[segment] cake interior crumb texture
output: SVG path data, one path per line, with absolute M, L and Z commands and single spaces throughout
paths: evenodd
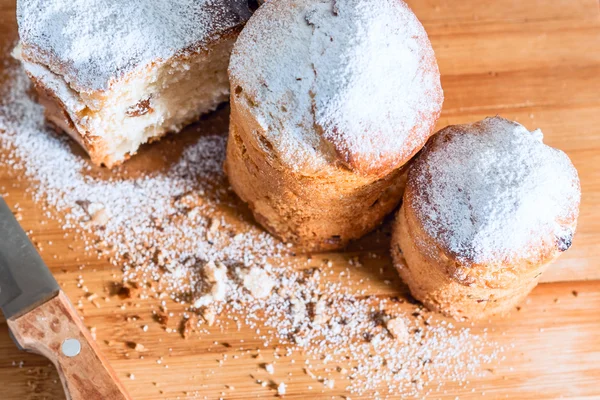
M 230 53 L 237 31 L 250 15 L 246 2 L 239 0 L 188 0 L 168 1 L 64 0 L 20 0 L 17 12 L 21 45 L 17 53 L 42 96 L 48 119 L 70 134 L 86 148 L 94 162 L 110 166 L 121 162 L 136 151 L 141 144 L 170 132 L 176 132 L 227 99 L 229 87 L 226 71 Z
M 222 43 L 208 54 L 199 53 L 183 61 L 176 60 L 154 66 L 144 75 L 137 76 L 124 85 L 117 86 L 110 91 L 103 107 L 93 110 L 89 108 L 79 94 L 71 89 L 62 78 L 42 65 L 24 62 L 26 71 L 38 82 L 56 93 L 56 97 L 64 104 L 70 119 L 66 121 L 60 113 L 47 112 L 52 109 L 51 101 L 46 101 L 47 118 L 56 125 L 71 134 L 77 141 L 86 140 L 99 150 L 97 155 L 91 154 L 93 161 L 110 166 L 122 162 L 130 155 L 135 153 L 140 145 L 169 132 L 176 132 L 195 120 L 202 114 L 213 110 L 228 98 L 228 83 L 226 71 L 232 40 Z M 77 132 L 72 132 L 70 121 L 75 127 Z M 81 133 L 83 138 L 78 137 L 77 133 Z

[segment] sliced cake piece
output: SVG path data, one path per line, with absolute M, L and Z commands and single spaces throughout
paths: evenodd
M 229 88 L 227 70 L 231 48 L 239 32 L 251 14 L 247 0 L 167 0 L 161 1 L 139 0 L 18 0 L 17 15 L 21 43 L 15 50 L 15 56 L 21 60 L 39 95 L 40 102 L 45 106 L 48 121 L 69 134 L 84 147 L 95 164 L 111 167 L 119 164 L 135 153 L 141 144 L 155 140 L 170 132 L 176 132 L 228 99 Z

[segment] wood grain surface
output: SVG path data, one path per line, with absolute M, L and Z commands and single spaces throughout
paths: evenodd
M 438 128 L 498 114 L 544 131 L 546 143 L 566 151 L 580 173 L 583 195 L 578 229 L 573 246 L 547 273 L 520 310 L 505 318 L 482 322 L 472 327 L 474 332 L 488 331 L 490 338 L 506 345 L 505 359 L 463 387 L 450 383 L 432 398 L 493 398 L 548 399 L 557 397 L 587 399 L 600 398 L 600 14 L 598 0 L 502 0 L 491 2 L 468 0 L 410 0 L 410 4 L 427 29 L 439 61 L 446 100 Z M 64 290 L 75 304 L 82 298 L 84 323 L 94 331 L 99 345 L 134 399 L 223 398 L 229 399 L 268 398 L 277 395 L 272 386 L 260 387 L 251 376 L 265 380 L 270 377 L 245 350 L 263 348 L 264 362 L 273 361 L 277 371 L 271 378 L 288 383 L 287 399 L 339 399 L 346 394 L 342 385 L 329 389 L 317 384 L 302 371 L 303 357 L 275 359 L 273 348 L 266 348 L 251 329 L 213 326 L 210 335 L 198 335 L 184 341 L 177 332 L 168 333 L 150 317 L 158 305 L 152 300 L 133 301 L 107 295 L 121 273 L 104 258 L 84 251 L 85 243 L 75 234 L 68 235 L 24 191 L 33 185 L 13 170 L 0 170 L 0 191 L 10 206 L 20 205 L 23 224 Z M 59 377 L 47 359 L 19 351 L 10 340 L 6 323 L 0 316 L 0 399 L 64 399 Z M 365 248 L 382 255 L 377 266 L 385 269 L 383 276 L 372 275 L 367 293 L 379 296 L 406 296 L 405 289 L 390 266 L 385 242 L 366 238 L 350 252 L 326 255 L 333 260 L 344 260 Z M 0 57 L 5 58 L 17 39 L 13 1 L 0 0 Z M 146 168 L 160 143 L 147 146 L 129 162 L 127 169 Z M 103 294 L 110 300 L 93 304 L 86 300 L 77 284 L 80 275 L 91 292 Z M 224 117 L 209 118 L 204 124 L 226 120 L 227 108 L 219 111 Z M 362 268 L 355 278 L 369 277 L 369 268 Z M 145 351 L 136 351 L 131 344 L 142 343 Z M 179 139 L 168 139 L 172 145 Z

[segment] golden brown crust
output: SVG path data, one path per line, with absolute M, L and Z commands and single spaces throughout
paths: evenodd
M 423 236 L 423 232 L 404 203 L 397 215 L 393 230 L 391 249 L 394 265 L 405 283 L 409 286 L 412 295 L 431 309 L 454 318 L 482 319 L 495 315 L 501 315 L 510 311 L 525 298 L 537 284 L 542 274 L 556 257 L 560 255 L 559 250 L 548 255 L 544 262 L 509 266 L 499 275 L 491 277 L 487 274 L 484 280 L 477 270 L 456 276 L 456 259 L 450 258 L 427 236 Z M 423 251 L 423 247 L 431 246 L 428 251 Z
M 404 217 L 407 229 L 416 242 L 415 249 L 426 255 L 426 259 L 433 263 L 443 264 L 445 273 L 458 283 L 465 285 L 478 285 L 491 288 L 502 287 L 520 281 L 522 276 L 538 270 L 540 266 L 551 262 L 561 253 L 554 242 L 545 242 L 543 247 L 534 249 L 512 259 L 508 262 L 501 260 L 491 263 L 474 262 L 465 258 L 463 254 L 455 254 L 446 243 L 430 236 L 423 227 L 421 218 L 413 207 L 418 198 L 415 194 L 415 186 L 407 184 L 404 193 L 403 202 L 405 206 Z M 573 233 L 576 229 L 576 214 L 569 223 Z M 415 162 L 410 166 L 418 168 Z M 402 218 L 401 212 L 396 219 Z
M 88 154 L 93 163 L 99 165 L 106 164 L 110 169 L 113 165 L 105 155 L 105 151 L 102 147 L 102 142 L 97 137 L 93 137 L 88 133 L 83 134 L 78 131 L 68 112 L 67 108 L 63 102 L 52 89 L 44 85 L 44 83 L 30 74 L 29 75 L 37 94 L 38 101 L 44 108 L 45 119 L 60 132 L 65 132 L 79 144 Z
M 250 207 L 255 217 L 266 229 L 286 242 L 295 243 L 300 250 L 308 251 L 341 249 L 351 240 L 360 237 L 377 226 L 385 216 L 397 206 L 404 188 L 403 170 L 399 169 L 382 178 L 360 176 L 344 168 L 329 168 L 321 174 L 308 176 L 292 172 L 277 161 L 277 155 L 270 150 L 270 144 L 259 135 L 254 135 L 260 124 L 250 115 L 242 115 L 232 94 L 230 128 L 225 169 L 234 190 Z

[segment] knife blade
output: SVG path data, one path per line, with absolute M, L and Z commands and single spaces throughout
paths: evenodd
M 60 289 L 58 284 L 14 216 L 12 212 L 4 200 L 0 196 L 0 308 L 7 319 L 22 314 L 57 295 Z

